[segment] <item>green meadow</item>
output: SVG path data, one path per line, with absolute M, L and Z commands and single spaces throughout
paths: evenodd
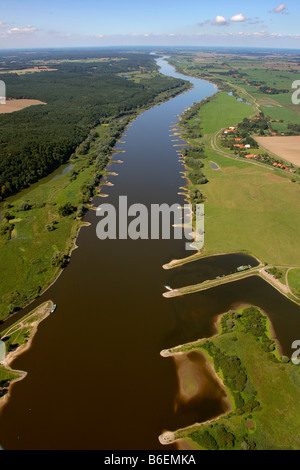
M 233 160 L 231 166 L 222 167 L 222 159 L 226 157 L 219 157 L 216 162 L 221 166 L 221 170 L 212 175 L 207 165 L 205 169 L 209 182 L 205 187 L 204 191 L 206 198 L 205 211 L 206 215 L 205 224 L 205 249 L 209 253 L 238 251 L 242 249 L 255 255 L 262 261 L 271 264 L 293 266 L 300 264 L 300 254 L 293 234 L 300 233 L 300 221 L 296 214 L 300 212 L 299 186 L 290 182 L 290 180 L 281 177 L 259 167 L 249 165 L 245 168 L 238 167 Z
M 251 449 L 262 450 L 298 449 L 300 445 L 299 431 L 300 417 L 298 412 L 300 395 L 300 368 L 280 356 L 274 342 L 270 337 L 270 322 L 255 306 L 225 314 L 222 319 L 220 334 L 210 339 L 182 346 L 182 351 L 202 349 L 213 363 L 217 374 L 222 378 L 232 402 L 232 412 L 210 423 L 181 430 L 175 432 L 175 438 L 186 438 L 197 447 L 208 449 L 233 450 Z M 180 352 L 181 348 L 175 348 L 176 352 Z M 257 328 L 252 325 L 254 321 Z
M 73 214 L 62 218 L 58 213 L 58 208 L 69 200 L 76 207 L 80 204 L 81 186 L 89 180 L 93 174 L 94 168 L 86 163 L 84 158 L 79 158 L 74 164 L 73 170 L 78 174 L 72 181 L 68 173 L 44 184 L 36 185 L 35 189 L 15 201 L 9 211 L 13 218 L 9 221 L 15 226 L 10 237 L 0 236 L 0 263 L 2 271 L 0 290 L 0 319 L 5 318 L 9 312 L 10 306 L 22 306 L 34 298 L 46 288 L 55 278 L 61 269 L 51 265 L 52 255 L 57 252 L 68 253 L 73 246 L 75 237 L 82 222 Z M 31 208 L 25 211 L 20 209 L 22 203 L 28 203 Z M 50 232 L 46 229 L 46 225 L 52 225 L 55 229 Z
M 228 95 L 226 92 L 220 92 L 210 101 L 202 107 L 197 117 L 200 118 L 200 125 L 204 136 L 205 135 L 210 135 L 222 128 L 233 126 L 245 118 L 254 114 L 253 107 L 239 101 L 233 96 Z
M 288 282 L 290 287 L 292 291 L 296 296 L 300 298 L 300 269 L 293 269 L 289 271 L 288 276 Z
M 211 147 L 211 137 L 220 129 L 230 126 L 234 126 L 244 118 L 253 114 L 253 108 L 246 104 L 225 93 L 219 93 L 206 104 L 202 106 L 197 115 L 189 123 L 194 125 L 198 122 L 203 134 L 203 138 L 190 140 L 191 145 L 198 145 L 202 142 L 206 143 L 205 154 L 208 158 L 203 160 L 204 165 L 203 172 L 209 180 L 208 184 L 196 186 L 205 195 L 205 245 L 202 254 L 225 253 L 243 250 L 256 256 L 263 262 L 275 265 L 286 266 L 300 266 L 300 253 L 297 247 L 294 234 L 300 232 L 300 219 L 298 215 L 300 210 L 299 185 L 291 182 L 289 175 L 283 175 L 278 171 L 250 163 L 227 158 L 215 152 Z M 210 159 L 220 166 L 220 170 L 213 170 L 209 163 Z M 196 189 L 191 184 L 190 189 Z M 198 117 L 200 121 L 194 121 Z

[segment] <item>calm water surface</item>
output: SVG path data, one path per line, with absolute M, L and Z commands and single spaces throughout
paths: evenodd
M 11 399 L 0 415 L 0 444 L 5 449 L 147 449 L 162 449 L 157 438 L 164 430 L 171 430 L 215 417 L 224 410 L 220 393 L 206 393 L 215 383 L 208 377 L 203 395 L 187 403 L 178 402 L 178 380 L 173 358 L 160 358 L 161 349 L 215 334 L 214 323 L 218 315 L 235 306 L 243 304 L 255 304 L 264 309 L 272 320 L 275 334 L 280 341 L 284 352 L 289 355 L 291 342 L 300 336 L 300 309 L 259 278 L 255 277 L 185 297 L 170 299 L 162 298 L 165 283 L 181 286 L 229 273 L 240 264 L 254 260 L 241 254 L 200 261 L 172 271 L 164 271 L 161 266 L 173 259 L 187 256 L 184 241 L 144 240 L 133 241 L 117 240 L 100 241 L 96 236 L 97 215 L 91 210 L 85 218 L 91 225 L 81 230 L 78 240 L 79 248 L 72 255 L 71 263 L 51 288 L 29 308 L 51 298 L 58 306 L 57 311 L 41 324 L 30 349 L 14 362 L 13 367 L 28 372 L 26 378 L 13 386 Z M 128 203 L 183 203 L 183 197 L 177 194 L 184 181 L 179 172 L 183 170 L 170 135 L 173 124 L 185 108 L 215 92 L 216 88 L 208 82 L 191 78 L 194 89 L 145 112 L 128 127 L 116 149 L 126 151 L 119 156 L 124 163 L 112 163 L 109 168 L 120 175 L 108 177 L 114 185 L 105 187 L 105 191 L 109 196 L 104 202 L 118 205 L 119 195 L 128 195 Z M 164 61 L 159 59 L 163 73 L 185 79 Z M 96 198 L 95 205 L 102 204 L 104 199 Z

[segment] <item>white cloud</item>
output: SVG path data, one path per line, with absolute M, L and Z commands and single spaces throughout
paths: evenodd
M 246 21 L 246 17 L 241 13 L 235 15 L 230 18 L 230 21 L 235 22 L 242 22 Z
M 272 10 L 275 13 L 280 13 L 287 12 L 288 8 L 287 8 L 286 4 L 280 4 L 280 5 Z
M 217 15 L 215 19 L 214 19 L 212 23 L 216 25 L 222 26 L 224 25 L 228 25 L 228 22 L 225 17 L 221 15 Z
M 241 13 L 234 15 L 228 20 L 222 15 L 217 15 L 214 20 L 207 20 L 200 22 L 198 22 L 198 26 L 203 27 L 207 25 L 228 26 L 231 23 L 235 23 L 242 22 L 246 24 L 257 24 L 260 22 L 259 17 L 255 17 L 255 22 L 252 23 L 253 19 L 251 18 L 247 18 Z
M 211 21 L 209 20 L 207 20 L 203 22 L 199 22 L 198 25 L 198 26 L 203 27 L 203 26 L 211 23 Z
M 10 29 L 5 32 L 5 34 L 9 35 L 22 34 L 29 34 L 33 33 L 37 31 L 37 28 L 31 25 L 27 25 L 29 26 L 22 28 L 15 27 Z

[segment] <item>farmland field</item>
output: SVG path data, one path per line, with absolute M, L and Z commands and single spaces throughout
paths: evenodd
M 300 150 L 299 152 L 300 144 L 300 136 L 282 136 L 278 137 L 256 137 L 257 142 L 262 146 L 271 152 L 277 155 L 285 160 L 290 162 L 295 165 L 300 166 Z
M 37 105 L 41 105 L 41 104 L 45 105 L 47 103 L 38 100 L 30 99 L 9 99 L 11 100 L 6 100 L 6 104 L 1 104 L 0 107 L 0 114 L 13 113 L 11 112 L 19 111 L 30 106 Z

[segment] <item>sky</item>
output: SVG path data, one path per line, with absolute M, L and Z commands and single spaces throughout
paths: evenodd
M 287 3 L 281 3 L 276 0 L 252 0 L 248 1 L 224 0 L 90 0 L 10 0 L 6 2 L 0 0 L 0 36 L 0 49 L 13 48 L 77 47 L 118 46 L 167 46 L 231 46 L 289 48 L 300 49 L 300 0 L 287 0 Z

